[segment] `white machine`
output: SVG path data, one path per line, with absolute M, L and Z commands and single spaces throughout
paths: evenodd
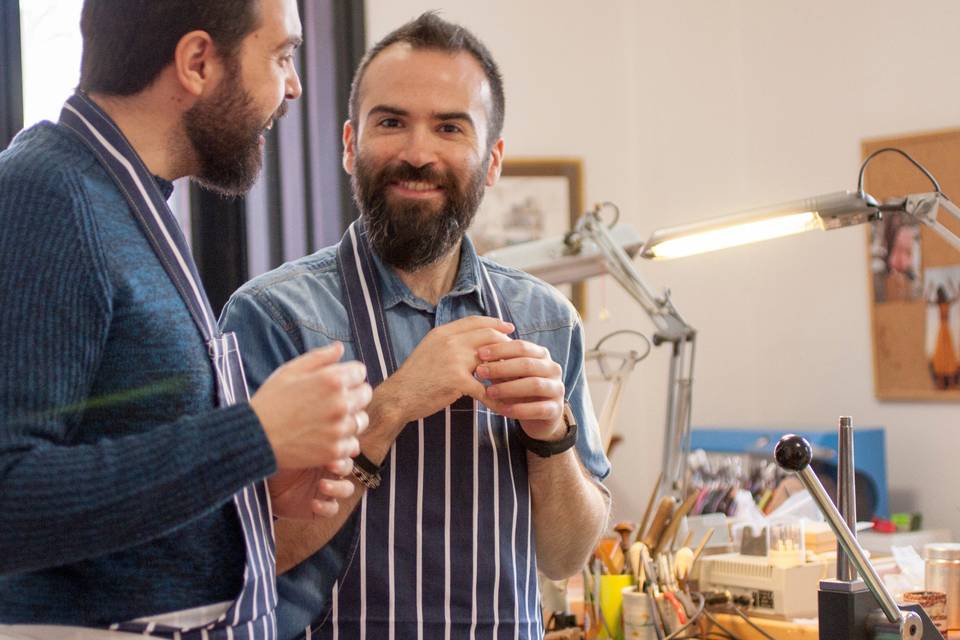
M 729 591 L 736 599 L 750 602 L 749 610 L 751 614 L 767 615 L 785 619 L 806 618 L 816 618 L 818 610 L 817 599 L 819 581 L 835 574 L 835 562 L 808 563 L 791 567 L 778 567 L 771 565 L 767 557 L 743 555 L 739 553 L 725 553 L 701 558 L 699 590 L 705 593 L 713 591 Z

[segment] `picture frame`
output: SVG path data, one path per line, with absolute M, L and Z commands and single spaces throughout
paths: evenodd
M 583 164 L 581 159 L 570 157 L 529 157 L 504 160 L 500 179 L 494 187 L 488 188 L 469 234 L 481 255 L 502 247 L 564 234 L 572 229 L 584 211 Z M 571 300 L 581 317 L 586 315 L 586 282 L 557 287 Z

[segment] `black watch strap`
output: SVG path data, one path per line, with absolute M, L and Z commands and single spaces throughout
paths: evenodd
M 379 466 L 374 463 L 361 452 L 353 460 L 353 465 L 352 474 L 355 479 L 368 489 L 375 489 L 379 487 L 381 483 L 381 473 L 382 465 Z
M 576 445 L 578 426 L 568 403 L 564 403 L 563 420 L 568 430 L 562 439 L 555 441 L 545 441 L 532 438 L 520 427 L 517 432 L 518 439 L 525 449 L 541 457 L 547 458 L 564 452 Z

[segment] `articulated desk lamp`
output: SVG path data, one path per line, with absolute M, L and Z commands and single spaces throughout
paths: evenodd
M 960 224 L 960 210 L 942 191 L 933 175 L 900 149 L 885 148 L 868 155 L 860 169 L 857 191 L 832 193 L 703 222 L 657 231 L 641 248 L 634 230 L 627 225 L 605 224 L 600 216 L 604 204 L 583 215 L 574 229 L 561 240 L 548 239 L 511 247 L 490 254 L 493 259 L 531 273 L 552 284 L 570 283 L 608 272 L 641 306 L 657 327 L 653 345 L 672 344 L 663 468 L 666 490 L 676 495 L 684 491 L 686 452 L 689 446 L 690 408 L 695 330 L 686 323 L 674 307 L 667 292 L 659 297 L 652 293 L 633 266 L 630 258 L 638 253 L 648 259 L 676 258 L 814 230 L 828 230 L 883 220 L 884 214 L 895 212 L 930 227 L 960 251 L 960 238 L 937 219 L 941 208 Z M 820 582 L 820 640 L 900 638 L 905 640 L 934 639 L 942 637 L 919 605 L 898 606 L 867 559 L 851 528 L 855 521 L 855 493 L 851 421 L 845 417 L 840 420 L 841 443 L 838 492 L 844 515 L 835 507 L 810 467 L 810 445 L 796 436 L 786 436 L 777 448 L 777 460 L 785 470 L 797 472 L 838 538 L 838 579 Z M 886 152 L 900 153 L 931 181 L 933 192 L 912 194 L 880 203 L 862 189 L 866 167 L 876 155 Z
M 857 191 L 834 193 L 700 223 L 655 232 L 643 248 L 642 256 L 653 259 L 685 256 L 818 229 L 827 230 L 881 220 L 885 214 L 895 212 L 914 222 L 927 225 L 960 251 L 960 237 L 936 219 L 942 209 L 960 224 L 960 209 L 944 194 L 935 178 L 922 166 L 902 150 L 885 147 L 869 155 L 861 166 Z M 841 416 L 838 479 L 838 510 L 809 466 L 811 451 L 809 443 L 798 436 L 786 435 L 776 447 L 776 459 L 782 468 L 797 474 L 812 496 L 838 539 L 838 579 L 821 581 L 819 596 L 819 640 L 856 640 L 872 638 L 934 639 L 942 636 L 919 605 L 898 606 L 867 558 L 853 531 L 856 519 L 853 455 L 852 420 Z M 933 192 L 912 194 L 880 203 L 863 190 L 865 168 L 875 156 L 884 152 L 895 152 L 905 157 L 931 181 Z
M 635 230 L 627 224 L 617 224 L 620 212 L 610 203 L 604 203 L 582 215 L 572 231 L 561 238 L 551 238 L 510 246 L 487 254 L 493 260 L 525 271 L 553 285 L 572 283 L 603 274 L 610 274 L 643 309 L 656 327 L 652 340 L 654 347 L 669 343 L 671 347 L 665 441 L 663 450 L 662 465 L 665 492 L 682 498 L 686 469 L 686 452 L 689 448 L 690 412 L 695 330 L 685 322 L 671 301 L 668 290 L 658 297 L 643 280 L 631 261 L 643 244 Z M 605 208 L 617 213 L 612 223 L 606 222 L 600 217 Z M 625 357 L 626 366 L 632 368 L 640 358 L 631 354 Z M 618 401 L 620 386 L 614 390 L 613 406 Z M 609 397 L 604 413 L 611 404 Z

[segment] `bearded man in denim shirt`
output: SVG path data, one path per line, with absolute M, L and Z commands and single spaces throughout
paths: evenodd
M 360 490 L 342 502 L 339 516 L 321 523 L 277 523 L 281 637 L 408 638 L 543 637 L 537 574 L 562 579 L 581 569 L 606 525 L 610 496 L 599 482 L 609 473 L 584 377 L 582 328 L 575 310 L 557 291 L 531 276 L 478 257 L 466 233 L 486 187 L 495 185 L 501 169 L 504 102 L 501 76 L 489 52 L 471 33 L 432 14 L 425 14 L 381 39 L 360 63 L 351 92 L 350 119 L 344 126 L 344 161 L 361 215 L 338 245 L 286 265 L 245 285 L 230 300 L 220 321 L 238 334 L 251 386 L 258 387 L 282 363 L 310 349 L 340 340 L 348 356 L 364 361 L 374 392 L 353 478 Z

